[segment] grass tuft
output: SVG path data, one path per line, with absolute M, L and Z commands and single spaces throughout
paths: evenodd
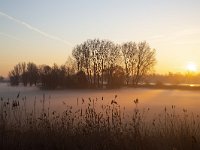
M 177 113 L 174 105 L 169 108 L 165 107 L 162 112 L 156 115 L 152 118 L 148 117 L 151 113 L 149 108 L 141 110 L 138 108 L 139 102 L 138 98 L 132 101 L 134 105 L 132 114 L 127 114 L 125 108 L 121 108 L 117 101 L 117 95 L 115 95 L 113 100 L 107 106 L 101 102 L 105 99 L 103 97 L 99 98 L 77 99 L 76 103 L 76 107 L 69 106 L 66 102 L 63 102 L 66 108 L 62 113 L 50 109 L 50 102 L 46 107 L 45 102 L 46 97 L 44 94 L 41 103 L 41 110 L 36 112 L 36 96 L 34 103 L 33 108 L 28 110 L 26 103 L 26 97 L 21 98 L 18 96 L 12 100 L 1 97 L 0 106 L 0 140 L 1 150 L 17 149 L 37 149 L 60 150 L 64 149 L 83 150 L 88 150 L 92 149 L 99 150 L 156 150 L 200 150 L 200 119 L 198 114 L 190 113 L 185 109 L 183 109 L 182 113 Z

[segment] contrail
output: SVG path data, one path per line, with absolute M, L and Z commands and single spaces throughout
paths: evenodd
M 69 46 L 73 46 L 72 45 L 71 43 L 66 41 L 59 37 L 52 35 L 49 34 L 43 31 L 42 31 L 39 29 L 35 27 L 34 27 L 31 25 L 25 22 L 18 19 L 16 19 L 16 18 L 6 14 L 7 13 L 4 13 L 0 11 L 0 15 L 8 19 L 20 24 L 24 26 L 30 30 L 34 31 L 50 39 L 56 40 L 61 42 Z

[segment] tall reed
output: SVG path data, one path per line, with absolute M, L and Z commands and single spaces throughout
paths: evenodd
M 117 94 L 107 105 L 103 103 L 105 97 L 98 98 L 76 99 L 76 106 L 73 107 L 64 102 L 65 110 L 61 113 L 58 111 L 51 109 L 50 102 L 44 94 L 43 97 L 39 105 L 41 105 L 41 110 L 37 110 L 36 105 L 36 96 L 35 98 L 32 109 L 27 108 L 27 98 L 18 96 L 14 99 L 6 99 L 2 97 L 0 103 L 0 142 L 1 150 L 8 149 L 60 149 L 58 150 L 67 149 L 81 149 L 85 150 L 92 149 L 99 149 L 132 150 L 200 150 L 200 119 L 198 114 L 191 113 L 184 109 L 183 109 L 182 113 L 177 113 L 176 108 L 173 104 L 170 108 L 165 107 L 162 112 L 153 116 L 150 120 L 149 116 L 151 112 L 149 108 L 145 109 L 139 109 L 139 99 L 133 100 L 134 107 L 132 113 L 127 113 L 126 109 L 121 107 L 118 103 Z

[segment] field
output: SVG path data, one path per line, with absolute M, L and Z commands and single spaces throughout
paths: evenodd
M 198 150 L 200 145 L 200 119 L 195 105 L 192 106 L 192 102 L 197 104 L 198 93 L 192 93 L 191 101 L 189 106 L 186 100 L 188 93 L 183 92 L 182 95 L 178 93 L 183 99 L 179 100 L 173 93 L 183 91 L 171 91 L 136 89 L 129 89 L 98 91 L 92 91 L 84 90 L 72 91 L 68 90 L 62 91 L 40 91 L 35 88 L 20 89 L 21 92 L 18 92 L 19 88 L 9 87 L 2 85 L 1 96 L 0 119 L 0 131 L 1 149 L 78 149 L 117 149 L 158 150 L 163 149 L 170 150 L 187 150 L 191 149 Z M 177 101 L 170 100 L 170 94 L 177 99 Z M 3 94 L 16 93 L 10 96 L 10 98 L 7 97 Z M 161 103 L 157 100 L 159 93 Z M 187 106 L 192 110 L 186 109 Z M 179 107 L 184 105 L 184 108 Z

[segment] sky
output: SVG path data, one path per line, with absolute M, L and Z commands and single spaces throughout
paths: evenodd
M 151 47 L 156 49 L 156 53 L 157 63 L 155 67 L 155 72 L 163 74 L 170 72 L 185 72 L 187 64 L 192 62 L 197 66 L 197 70 L 200 70 L 200 0 L 110 0 L 0 0 L 0 75 L 7 76 L 9 71 L 19 62 L 34 62 L 37 64 L 46 64 L 51 65 L 56 62 L 59 65 L 64 64 L 71 52 L 74 46 L 83 42 L 88 39 L 98 38 L 103 39 L 107 39 L 120 44 L 129 41 L 133 41 L 138 42 L 143 41 L 147 41 Z

